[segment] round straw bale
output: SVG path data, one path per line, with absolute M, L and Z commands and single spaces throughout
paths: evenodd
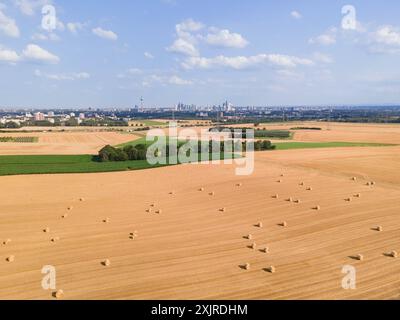
M 54 295 L 55 298 L 60 299 L 64 296 L 64 291 L 62 290 L 58 290 Z
M 266 272 L 267 271 L 271 273 L 275 273 L 276 272 L 276 268 L 274 266 L 270 266 L 266 268 Z

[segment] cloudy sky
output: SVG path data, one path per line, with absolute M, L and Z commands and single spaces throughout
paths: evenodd
M 295 1 L 279 0 L 134 0 L 0 0 L 0 107 L 129 107 L 139 103 L 140 96 L 144 97 L 147 106 L 171 106 L 179 102 L 209 105 L 218 104 L 227 99 L 236 105 L 319 105 L 400 103 L 400 4 L 398 0 L 377 1 L 373 0 L 344 1 L 302 0 Z M 342 7 L 349 4 L 353 6 L 342 11 Z

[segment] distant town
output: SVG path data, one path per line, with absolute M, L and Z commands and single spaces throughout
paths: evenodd
M 359 122 L 382 123 L 400 123 L 400 106 L 292 106 L 288 107 L 260 106 L 235 106 L 227 101 L 220 105 L 208 106 L 200 106 L 180 103 L 173 107 L 146 107 L 142 105 L 124 109 L 114 108 L 60 109 L 56 108 L 52 110 L 42 109 L 0 108 L 0 129 L 12 129 L 26 127 L 90 126 L 107 127 L 137 126 L 136 120 L 169 119 L 178 121 L 187 120 L 197 121 L 196 125 L 211 123 L 231 123 L 262 122 L 262 123 L 288 121 Z

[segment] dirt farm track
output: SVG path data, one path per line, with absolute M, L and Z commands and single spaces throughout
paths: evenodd
M 44 291 L 41 286 L 43 265 L 54 265 L 57 271 L 57 288 L 64 291 L 65 299 L 400 299 L 400 259 L 389 255 L 393 251 L 400 252 L 400 146 L 390 147 L 341 148 L 261 152 L 256 154 L 255 174 L 244 177 L 235 176 L 234 165 L 186 165 L 141 171 L 114 173 L 1 177 L 2 191 L 0 195 L 1 210 L 0 231 L 0 299 L 53 299 L 54 290 Z M 347 131 L 347 141 L 400 143 L 400 127 L 368 126 L 368 133 L 363 128 L 338 125 L 338 135 L 344 136 L 329 141 L 344 141 Z M 346 265 L 355 266 L 357 273 L 357 289 L 349 290 L 342 289 L 342 268 Z M 313 134 L 321 136 L 326 135 L 334 136 L 334 125 L 331 132 L 303 132 L 301 140 L 312 139 Z M 266 269 L 275 266 L 274 274 Z M 12 262 L 6 260 L 11 256 L 15 257 Z

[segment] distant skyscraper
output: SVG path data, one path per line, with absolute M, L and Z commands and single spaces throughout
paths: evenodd
M 223 104 L 222 109 L 224 111 L 230 112 L 234 111 L 234 108 L 232 104 L 227 101 L 226 100 Z
M 142 96 L 140 99 L 140 104 L 142 110 L 144 107 L 144 99 Z

